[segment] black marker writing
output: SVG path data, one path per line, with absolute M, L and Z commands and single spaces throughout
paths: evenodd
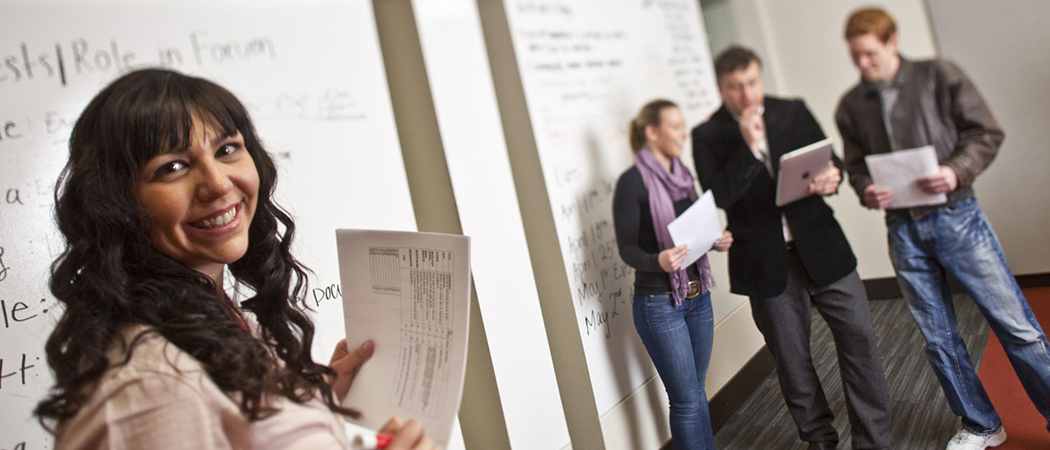
M 247 60 L 262 56 L 266 56 L 272 59 L 276 59 L 276 51 L 272 39 L 268 37 L 256 37 L 243 42 L 230 41 L 226 42 L 212 42 L 208 41 L 206 33 L 193 31 L 190 35 L 190 41 L 198 66 L 205 66 L 205 56 L 209 57 L 208 62 L 215 64 L 220 64 L 235 61 Z
M 85 72 L 92 73 L 97 71 L 102 72 L 107 72 L 112 68 L 122 73 L 132 70 L 132 63 L 136 58 L 136 53 L 120 49 L 116 41 L 111 39 L 109 48 L 101 50 L 89 49 L 88 42 L 84 39 L 76 39 L 71 44 L 74 67 L 78 74 Z
M 324 301 L 338 299 L 342 297 L 340 285 L 336 284 L 333 284 L 323 288 L 312 288 L 312 295 L 315 306 L 319 307 Z
M 611 339 L 611 329 L 609 319 L 609 313 L 606 311 L 600 311 L 590 310 L 590 316 L 585 316 L 584 319 L 585 328 L 588 335 L 590 335 L 593 328 L 596 332 L 602 325 L 606 327 L 605 339 Z
M 0 246 L 0 283 L 6 279 L 8 271 L 11 268 L 5 264 L 3 260 L 4 252 L 4 248 Z
M 182 52 L 177 48 L 173 47 L 158 49 L 158 56 L 160 65 L 167 67 L 177 67 L 182 66 L 183 62 Z
M 24 352 L 21 356 L 21 364 L 20 368 L 11 372 L 7 373 L 4 372 L 4 360 L 0 358 L 0 390 L 2 390 L 4 386 L 4 380 L 15 375 L 20 375 L 21 385 L 26 385 L 26 374 L 28 370 L 37 367 L 33 364 L 27 364 L 28 357 Z M 37 356 L 36 360 L 40 360 Z
M 29 82 L 35 80 L 52 80 L 64 87 L 69 85 L 72 77 L 95 74 L 126 73 L 141 66 L 154 65 L 175 68 L 182 67 L 186 59 L 183 54 L 192 52 L 199 67 L 237 62 L 263 58 L 272 60 L 277 58 L 275 45 L 272 38 L 265 36 L 219 42 L 207 39 L 206 32 L 199 31 L 190 33 L 188 41 L 181 47 L 172 46 L 149 49 L 130 50 L 126 46 L 127 42 L 120 42 L 114 39 L 100 42 L 77 37 L 64 42 L 54 42 L 52 51 L 51 46 L 36 46 L 22 41 L 14 54 L 0 54 L 0 83 L 12 84 Z M 13 123 L 6 131 L 0 122 L 0 138 L 13 138 Z M 149 60 L 155 50 L 157 59 Z
M 12 140 L 20 138 L 24 136 L 17 130 L 18 125 L 15 121 L 6 120 L 0 128 L 0 142 L 7 140 Z
M 20 197 L 20 193 L 18 189 L 11 188 L 7 190 L 5 199 L 7 204 L 15 204 L 24 205 Z
M 32 312 L 30 307 L 24 302 L 19 301 L 12 303 L 9 310 L 7 300 L 0 299 L 0 318 L 2 316 L 4 328 L 10 328 L 14 324 L 25 322 L 38 317 L 38 313 Z M 39 303 L 46 303 L 47 299 L 41 299 Z M 46 314 L 48 310 L 46 308 L 41 311 Z
M 593 282 L 584 282 L 576 288 L 577 299 L 578 303 L 582 305 L 583 301 L 593 298 L 599 298 L 600 292 L 597 283 Z

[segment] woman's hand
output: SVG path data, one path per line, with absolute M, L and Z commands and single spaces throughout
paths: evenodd
M 667 249 L 659 253 L 658 260 L 661 269 L 668 273 L 673 273 L 680 269 L 681 265 L 688 253 L 688 249 L 687 244 L 682 244 L 675 247 Z
M 342 402 L 348 392 L 350 387 L 362 364 L 372 356 L 374 352 L 374 341 L 368 340 L 351 352 L 348 347 L 345 339 L 341 339 L 337 344 L 329 365 L 336 373 L 335 379 L 331 383 L 333 391 L 338 401 Z
M 406 423 L 402 423 L 400 419 L 393 417 L 385 424 L 379 432 L 388 435 L 392 437 L 390 444 L 386 446 L 386 450 L 440 450 L 429 437 L 425 434 L 423 425 L 419 421 L 411 420 Z
M 732 245 L 733 241 L 734 241 L 732 233 L 727 230 L 722 233 L 722 235 L 714 242 L 714 248 L 716 251 L 723 252 L 727 251 Z

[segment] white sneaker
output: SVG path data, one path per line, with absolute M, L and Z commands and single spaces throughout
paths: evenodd
M 983 450 L 990 447 L 996 447 L 1006 442 L 1007 436 L 1002 426 L 992 433 L 982 435 L 974 434 L 962 427 L 949 442 L 946 450 Z

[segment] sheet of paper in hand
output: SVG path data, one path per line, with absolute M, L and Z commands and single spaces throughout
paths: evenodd
M 688 254 L 681 266 L 685 267 L 697 261 L 711 249 L 722 233 L 722 227 L 720 223 L 712 191 L 709 190 L 684 212 L 668 225 L 668 230 L 675 245 L 688 244 Z
M 368 339 L 375 341 L 375 354 L 360 369 L 343 404 L 363 413 L 357 424 L 377 430 L 392 416 L 422 421 L 428 434 L 440 447 L 446 447 L 459 409 L 464 381 L 471 284 L 469 237 L 431 233 L 339 229 L 336 233 L 347 342 L 351 349 Z
M 934 146 L 923 146 L 923 147 L 880 154 L 866 155 L 865 161 L 874 184 L 879 187 L 892 189 L 894 196 L 894 200 L 886 209 L 898 209 L 919 206 L 944 204 L 947 200 L 946 193 L 932 194 L 923 191 L 918 185 L 918 179 L 937 174 L 939 169 Z

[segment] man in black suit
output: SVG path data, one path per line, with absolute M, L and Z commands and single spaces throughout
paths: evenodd
M 774 358 L 782 393 L 802 440 L 809 443 L 811 449 L 835 449 L 839 435 L 832 425 L 833 417 L 810 356 L 810 304 L 815 305 L 828 324 L 834 336 L 852 432 L 854 449 L 887 449 L 891 446 L 889 400 L 884 374 L 877 353 L 866 294 L 856 270 L 856 259 L 844 234 L 822 196 L 835 194 L 841 181 L 841 161 L 836 157 L 808 186 L 812 195 L 780 208 L 774 204 L 780 156 L 826 137 L 803 101 L 765 97 L 762 85 L 761 62 L 752 51 L 734 46 L 717 57 L 715 68 L 723 105 L 708 121 L 692 129 L 694 157 L 701 186 L 713 190 L 717 205 L 726 211 L 735 242 L 729 253 L 731 292 L 749 297 L 754 320 Z

